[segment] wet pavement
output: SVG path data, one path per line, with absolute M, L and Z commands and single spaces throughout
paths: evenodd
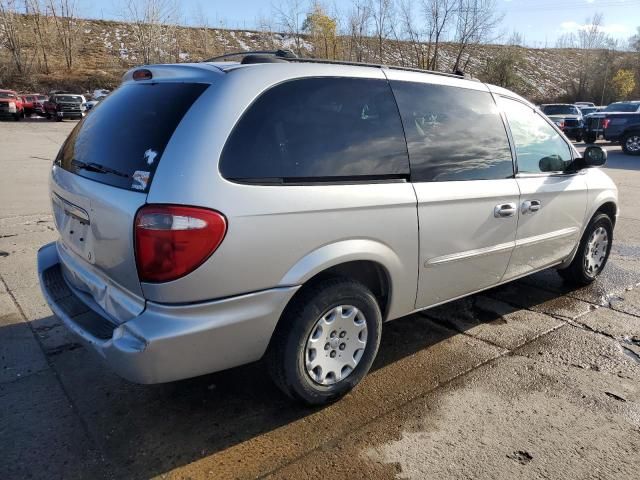
M 0 154 L 0 254 L 0 478 L 185 478 L 399 478 L 637 478 L 640 458 L 640 300 L 640 272 L 640 159 L 622 155 L 617 147 L 610 147 L 608 172 L 619 185 L 622 213 L 616 226 L 614 246 L 606 271 L 594 285 L 580 289 L 567 288 L 554 271 L 545 271 L 501 287 L 386 324 L 378 358 L 362 384 L 339 403 L 320 409 L 303 408 L 285 399 L 270 382 L 261 363 L 172 384 L 145 386 L 129 384 L 109 372 L 63 328 L 42 300 L 35 272 L 35 251 L 55 237 L 46 188 L 50 160 L 74 123 L 2 123 L 7 132 Z

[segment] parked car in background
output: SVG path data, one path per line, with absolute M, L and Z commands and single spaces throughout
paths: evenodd
M 609 105 L 601 111 L 589 115 L 585 121 L 584 132 L 585 142 L 592 143 L 604 136 L 604 121 L 610 113 L 635 113 L 640 112 L 640 101 L 625 101 L 623 102 L 615 102 Z
M 585 121 L 585 117 L 590 114 L 598 112 L 598 107 L 594 106 L 593 107 L 587 106 L 578 106 L 578 107 L 581 112 L 583 116 L 583 122 Z
M 632 155 L 640 155 L 640 112 L 636 113 L 623 113 L 616 112 L 609 113 L 603 118 L 601 122 L 603 133 L 603 138 L 608 141 L 620 143 L 624 153 Z
M 140 383 L 167 382 L 217 371 L 265 358 L 264 365 L 278 386 L 291 397 L 309 404 L 326 404 L 348 393 L 366 374 L 377 355 L 383 323 L 554 266 L 567 281 L 583 285 L 593 282 L 608 261 L 618 209 L 616 184 L 598 167 L 606 161 L 606 151 L 591 145 L 582 156 L 549 119 L 516 93 L 455 75 L 410 71 L 402 68 L 279 60 L 255 54 L 238 62 L 151 66 L 127 71 L 122 84 L 71 133 L 55 158 L 50 179 L 52 207 L 59 239 L 38 251 L 38 273 L 44 296 L 53 311 L 76 336 L 122 376 Z
M 61 121 L 65 119 L 80 119 L 84 117 L 85 113 L 85 106 L 86 100 L 83 95 L 64 93 L 56 93 L 58 94 L 51 95 L 48 100 L 44 103 L 45 117 Z
M 570 104 L 542 104 L 540 110 L 546 115 L 570 138 L 579 142 L 582 141 L 583 133 L 583 116 L 580 110 L 577 106 Z
M 35 114 L 42 117 L 46 116 L 45 112 L 44 103 L 48 100 L 48 96 L 41 94 L 34 94 L 35 99 L 34 101 L 34 105 L 33 109 Z
M 579 107 L 595 107 L 596 105 L 592 102 L 576 102 L 573 104 Z
M 24 116 L 24 104 L 22 99 L 15 91 L 9 90 L 0 90 L 0 117 L 5 118 L 11 118 L 17 121 L 21 120 Z
M 25 116 L 30 116 L 33 112 L 34 114 L 34 109 L 36 97 L 30 94 L 24 94 L 20 96 L 22 100 L 23 104 L 24 112 Z
M 90 96 L 90 100 L 86 101 L 85 106 L 87 112 L 97 105 L 101 101 L 109 95 L 110 91 L 103 89 L 96 89 Z

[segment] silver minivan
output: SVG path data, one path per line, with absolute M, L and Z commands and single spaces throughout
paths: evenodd
M 40 284 L 51 308 L 79 338 L 121 376 L 138 383 L 167 382 L 226 369 L 262 359 L 281 389 L 295 399 L 317 405 L 340 398 L 364 377 L 376 356 L 384 322 L 492 287 L 552 266 L 568 281 L 587 285 L 603 270 L 609 254 L 617 212 L 617 189 L 598 167 L 607 159 L 604 150 L 590 146 L 582 157 L 552 122 L 521 97 L 504 89 L 457 76 L 389 67 L 248 56 L 241 62 L 143 66 L 126 73 L 121 85 L 76 126 L 58 153 L 51 172 L 50 193 L 59 239 L 38 251 Z

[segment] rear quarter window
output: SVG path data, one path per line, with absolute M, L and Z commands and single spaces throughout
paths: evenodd
M 384 80 L 348 78 L 306 78 L 282 83 L 263 93 L 244 114 L 232 132 L 223 150 L 220 163 L 220 171 L 225 178 L 235 181 L 278 183 L 292 182 L 390 179 L 407 176 L 409 172 L 408 157 L 398 110 L 388 83 Z
M 90 179 L 121 188 L 145 191 L 150 186 L 154 172 L 173 133 L 184 115 L 208 85 L 191 83 L 134 83 L 121 86 L 97 105 L 74 129 L 62 147 L 56 159 L 56 164 L 64 169 Z

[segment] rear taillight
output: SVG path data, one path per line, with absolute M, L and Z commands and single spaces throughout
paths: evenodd
M 220 245 L 225 235 L 227 226 L 225 217 L 218 212 L 202 208 L 166 205 L 148 205 L 139 210 L 135 219 L 135 244 L 136 260 L 139 278 L 144 282 L 164 282 L 177 279 L 193 271 L 205 261 Z
M 602 124 L 602 128 L 604 129 L 608 128 L 609 125 L 611 121 L 611 119 L 603 119 Z

